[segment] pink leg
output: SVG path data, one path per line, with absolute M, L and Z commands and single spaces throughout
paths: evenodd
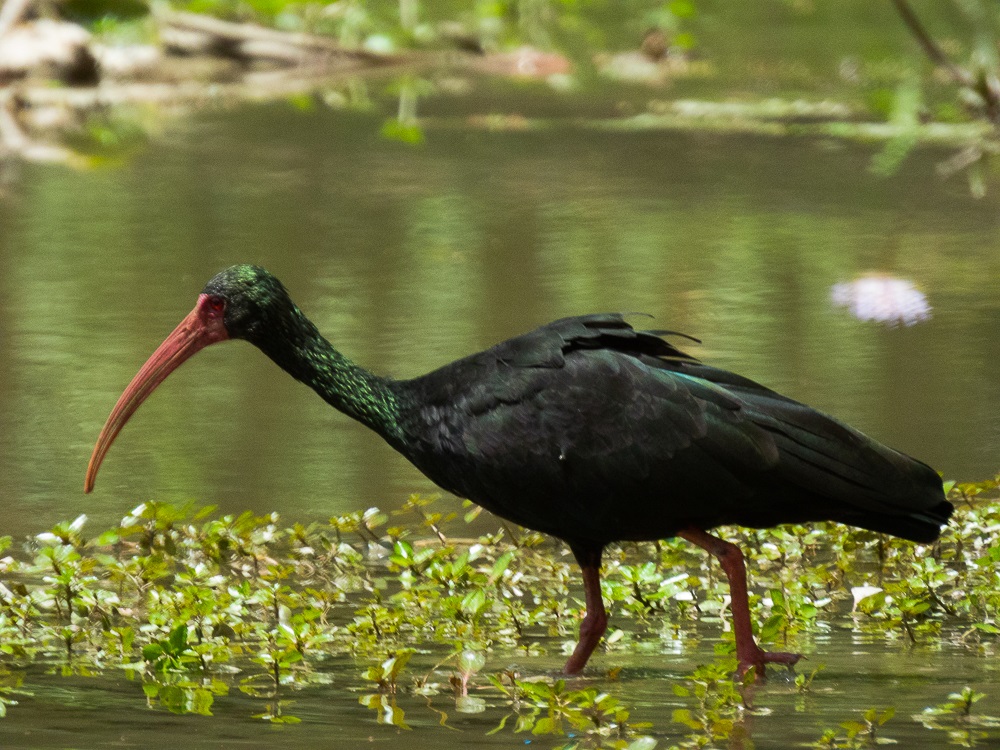
M 571 544 L 574 554 L 582 570 L 584 585 L 586 613 L 580 627 L 580 635 L 578 643 L 563 670 L 565 674 L 577 674 L 583 669 L 607 628 L 607 616 L 603 603 L 600 584 L 600 564 L 602 548 L 583 548 Z
M 778 652 L 767 652 L 761 649 L 754 640 L 750 618 L 746 574 L 742 553 L 736 545 L 720 539 L 700 529 L 690 528 L 677 533 L 680 537 L 706 550 L 718 559 L 729 581 L 731 596 L 731 608 L 737 655 L 740 675 L 745 673 L 750 667 L 754 667 L 758 679 L 765 677 L 765 663 L 777 663 L 793 665 L 801 658 L 801 654 Z

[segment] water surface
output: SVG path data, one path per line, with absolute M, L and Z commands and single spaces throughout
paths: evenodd
M 668 133 L 600 133 L 568 125 L 543 132 L 434 131 L 418 149 L 382 139 L 374 116 L 271 105 L 197 118 L 123 168 L 82 173 L 44 166 L 26 169 L 16 196 L 2 204 L 3 304 L 0 337 L 8 354 L 0 368 L 0 441 L 7 468 L 0 479 L 7 533 L 20 534 L 80 512 L 112 521 L 146 498 L 195 499 L 232 509 L 279 510 L 296 519 L 319 518 L 372 504 L 391 508 L 412 491 L 431 491 L 431 485 L 373 435 L 337 413 L 244 342 L 210 347 L 172 376 L 125 430 L 107 458 L 93 496 L 82 496 L 82 477 L 93 441 L 116 398 L 146 357 L 189 309 L 208 277 L 232 263 L 251 262 L 270 268 L 331 341 L 358 362 L 391 377 L 409 378 L 557 317 L 604 310 L 649 312 L 651 325 L 684 331 L 704 340 L 691 352 L 820 408 L 962 480 L 990 477 L 997 469 L 1000 317 L 992 278 L 997 277 L 997 197 L 974 200 L 961 181 L 940 181 L 932 170 L 942 153 L 920 151 L 889 179 L 868 171 L 872 149 L 815 141 Z M 831 287 L 872 272 L 909 280 L 927 296 L 932 318 L 909 328 L 861 321 L 831 303 Z
M 352 659 L 331 660 L 326 666 L 331 684 L 289 692 L 286 710 L 302 719 L 300 725 L 268 726 L 250 717 L 267 709 L 268 701 L 251 698 L 234 689 L 214 701 L 211 717 L 173 714 L 147 707 L 140 681 L 30 674 L 32 696 L 13 708 L 0 726 L 0 736 L 9 750 L 171 746 L 190 748 L 359 748 L 374 745 L 432 750 L 443 747 L 465 748 L 562 747 L 572 738 L 514 733 L 512 717 L 503 731 L 488 735 L 512 709 L 492 688 L 472 690 L 487 700 L 484 713 L 460 714 L 449 691 L 429 698 L 409 694 L 411 678 L 428 677 L 434 682 L 447 682 L 448 670 L 432 672 L 441 655 L 417 656 L 408 666 L 406 682 L 395 702 L 409 730 L 377 723 L 375 712 L 358 705 L 357 698 L 367 687 L 357 676 L 361 669 Z M 745 696 L 751 706 L 742 723 L 758 748 L 789 748 L 809 746 L 827 729 L 839 729 L 842 722 L 859 721 L 867 708 L 894 706 L 896 715 L 882 728 L 879 735 L 896 741 L 898 747 L 944 748 L 954 746 L 945 730 L 926 729 L 915 718 L 927 707 L 944 702 L 949 694 L 968 684 L 992 697 L 1000 694 L 1000 673 L 989 661 L 954 646 L 915 648 L 887 645 L 883 636 L 868 638 L 850 634 L 846 620 L 826 636 L 819 636 L 799 671 L 823 667 L 808 693 L 798 691 L 789 676 L 775 670 L 767 683 L 750 689 Z M 642 653 L 627 656 L 596 653 L 589 671 L 596 674 L 567 681 L 569 690 L 592 688 L 609 692 L 629 707 L 631 723 L 650 722 L 659 747 L 669 747 L 685 738 L 685 728 L 671 721 L 674 710 L 690 705 L 672 692 L 697 665 L 712 661 L 713 639 L 685 643 L 684 654 Z M 488 670 L 528 668 L 521 677 L 554 674 L 561 665 L 561 657 L 522 659 L 510 654 L 493 653 Z M 984 735 L 975 746 L 992 747 L 997 740 L 997 728 L 968 727 Z M 613 664 L 623 669 L 613 681 L 599 670 Z M 974 713 L 982 714 L 996 702 L 985 699 Z M 742 747 L 721 742 L 719 747 Z M 703 627 L 707 636 L 714 624 Z

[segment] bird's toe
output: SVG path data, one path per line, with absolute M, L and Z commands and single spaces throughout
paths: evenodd
M 758 681 L 766 679 L 766 664 L 785 664 L 790 670 L 800 659 L 804 658 L 802 654 L 785 652 L 768 652 L 757 648 L 757 653 L 739 660 L 738 675 L 744 675 L 753 667 L 755 676 Z

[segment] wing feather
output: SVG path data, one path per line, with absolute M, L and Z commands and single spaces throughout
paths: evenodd
M 753 526 L 824 519 L 839 520 L 916 539 L 933 538 L 951 510 L 942 493 L 940 479 L 928 466 L 886 447 L 830 417 L 736 374 L 704 365 L 651 331 L 635 331 L 619 313 L 562 319 L 410 382 L 421 390 L 416 428 L 427 450 L 410 458 L 437 482 L 519 523 L 571 539 L 656 538 L 673 534 L 682 526 L 739 523 Z M 450 460 L 436 461 L 443 452 Z

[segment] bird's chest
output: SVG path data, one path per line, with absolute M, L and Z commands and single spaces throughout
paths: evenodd
M 569 415 L 527 401 L 516 404 L 502 404 L 479 414 L 455 409 L 428 409 L 421 416 L 420 439 L 413 442 L 407 456 L 419 469 L 440 486 L 460 496 L 468 498 L 498 515 L 525 526 L 558 534 L 567 515 L 576 513 L 589 497 L 615 491 L 605 478 L 597 483 L 592 455 L 596 444 L 605 442 L 600 432 L 577 414 Z
M 481 416 L 471 415 L 459 409 L 429 407 L 422 412 L 418 440 L 411 441 L 407 457 L 435 482 L 448 490 L 482 503 L 487 493 L 494 495 L 499 487 L 512 488 L 521 483 L 517 474 L 534 473 L 540 453 L 544 454 L 544 447 L 530 437 L 530 429 L 520 436 L 511 434 L 509 430 L 498 432 L 495 426 L 484 429 Z

